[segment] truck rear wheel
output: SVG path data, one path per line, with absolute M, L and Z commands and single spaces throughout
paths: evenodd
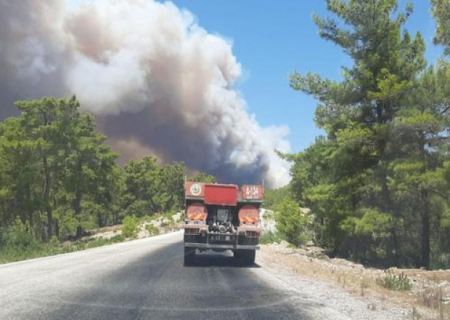
M 197 249 L 189 247 L 184 247 L 184 264 L 185 266 L 190 265 L 192 265 L 195 259 L 196 252 L 194 251 Z

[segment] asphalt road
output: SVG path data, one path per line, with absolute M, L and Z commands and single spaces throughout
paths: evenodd
M 264 279 L 265 274 L 259 265 L 250 268 L 237 266 L 231 254 L 205 253 L 198 255 L 196 265 L 188 267 L 183 267 L 183 253 L 182 234 L 178 233 L 166 235 L 57 256 L 37 259 L 4 265 L 0 265 L 0 319 L 109 319 L 300 319 L 313 319 L 306 310 L 312 306 L 301 304 L 293 292 L 278 288 Z

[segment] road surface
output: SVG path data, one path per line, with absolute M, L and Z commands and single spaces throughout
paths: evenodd
M 177 233 L 139 240 L 68 254 L 37 259 L 4 265 L 0 265 L 0 319 L 109 319 L 303 319 L 314 319 L 314 308 L 321 308 L 317 303 L 312 304 L 294 292 L 275 285 L 266 279 L 269 275 L 257 264 L 250 268 L 236 265 L 231 254 L 205 253 L 199 254 L 195 266 L 183 267 L 183 254 L 182 233 Z

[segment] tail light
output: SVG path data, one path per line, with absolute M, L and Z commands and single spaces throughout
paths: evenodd
M 258 222 L 259 222 L 259 215 L 258 210 L 255 206 L 251 205 L 247 205 L 245 206 L 244 206 L 240 209 L 238 214 L 240 223 L 243 224 L 247 224 L 249 223 L 254 224 Z
M 188 207 L 186 213 L 188 219 L 191 220 L 206 220 L 207 216 L 207 211 L 205 206 L 201 203 L 195 203 L 189 206 Z

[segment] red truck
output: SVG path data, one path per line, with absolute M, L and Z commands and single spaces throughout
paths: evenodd
M 193 182 L 185 182 L 185 222 L 183 226 L 184 230 L 184 264 L 188 265 L 194 262 L 197 250 L 201 251 L 212 250 L 220 252 L 227 250 L 231 250 L 237 260 L 246 265 L 254 265 L 255 257 L 255 250 L 259 250 L 259 238 L 262 230 L 259 224 L 259 209 L 262 204 L 264 190 L 262 185 L 244 185 L 239 189 L 237 185 L 231 184 L 217 184 Z

